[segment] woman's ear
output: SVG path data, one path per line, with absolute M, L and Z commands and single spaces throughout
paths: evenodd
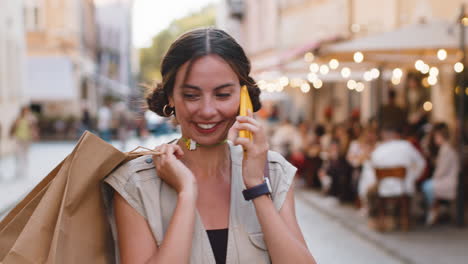
M 168 98 L 169 106 L 173 108 L 175 107 L 175 105 L 174 101 L 173 96 L 168 96 Z

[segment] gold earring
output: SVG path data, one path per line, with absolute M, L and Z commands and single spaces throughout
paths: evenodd
M 166 104 L 163 108 L 163 113 L 165 117 L 169 117 L 174 114 L 174 108 L 169 106 L 169 104 Z M 169 114 L 168 112 L 167 114 L 167 108 L 171 109 L 170 110 Z

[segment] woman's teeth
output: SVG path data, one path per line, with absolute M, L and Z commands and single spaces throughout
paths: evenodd
M 212 128 L 217 124 L 215 123 L 211 124 L 197 124 L 197 126 L 203 129 L 210 129 Z

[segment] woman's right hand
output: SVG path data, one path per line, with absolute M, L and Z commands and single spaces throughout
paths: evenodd
M 166 183 L 172 187 L 179 194 L 183 192 L 188 192 L 196 196 L 197 192 L 196 179 L 191 171 L 180 159 L 184 154 L 180 146 L 173 144 L 164 144 L 154 149 L 162 154 L 157 155 L 153 155 L 153 161 L 155 165 L 158 176 Z

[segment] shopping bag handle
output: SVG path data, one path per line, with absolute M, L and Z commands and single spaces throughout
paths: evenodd
M 161 152 L 156 150 L 152 150 L 148 148 L 141 146 L 139 146 L 134 149 L 126 153 L 128 157 L 137 157 L 145 155 L 160 155 L 163 153 Z M 142 149 L 145 151 L 136 151 L 139 150 Z

